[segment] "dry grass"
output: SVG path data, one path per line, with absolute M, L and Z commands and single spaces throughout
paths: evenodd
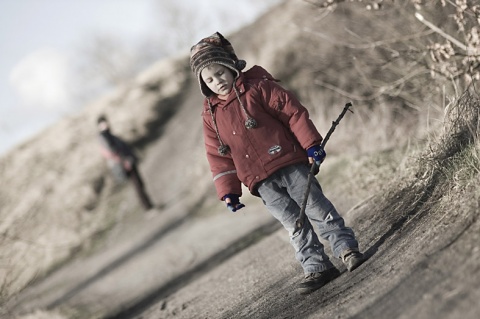
M 465 186 L 470 183 L 474 182 L 478 175 L 480 166 L 478 154 L 479 150 L 480 116 L 480 101 L 477 94 L 472 90 L 466 92 L 450 107 L 446 109 L 443 131 L 438 136 L 433 138 L 426 151 L 421 156 L 418 161 L 418 167 L 415 176 L 430 187 L 434 187 L 443 193 L 447 193 L 452 189 L 457 189 Z
M 391 224 L 397 224 L 394 220 L 401 221 L 434 209 L 440 212 L 447 212 L 452 207 L 459 209 L 464 206 L 477 205 L 480 194 L 477 187 L 480 174 L 480 146 L 479 139 L 480 99 L 475 92 L 467 91 L 454 103 L 445 115 L 443 131 L 432 137 L 423 151 L 418 152 L 406 166 L 389 182 L 385 189 L 370 201 L 368 207 L 379 212 L 388 212 L 392 217 Z M 454 194 L 463 194 L 456 197 Z

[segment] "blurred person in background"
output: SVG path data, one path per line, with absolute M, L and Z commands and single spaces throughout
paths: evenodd
M 100 115 L 97 121 L 101 151 L 102 156 L 106 159 L 107 163 L 113 174 L 117 182 L 124 182 L 129 179 L 133 184 L 140 200 L 145 210 L 149 210 L 154 207 L 145 189 L 144 183 L 137 168 L 138 159 L 133 150 L 120 138 L 112 134 L 111 132 L 109 123 L 105 115 Z

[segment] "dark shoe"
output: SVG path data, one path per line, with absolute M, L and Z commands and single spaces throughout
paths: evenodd
M 334 267 L 322 272 L 312 273 L 305 276 L 304 280 L 300 283 L 297 290 L 301 294 L 308 294 L 320 288 L 339 276 L 340 276 L 340 271 Z
M 358 267 L 365 261 L 365 256 L 364 258 L 363 254 L 358 251 L 348 251 L 343 255 L 342 260 L 345 265 L 346 266 L 348 271 L 350 272 L 354 270 Z

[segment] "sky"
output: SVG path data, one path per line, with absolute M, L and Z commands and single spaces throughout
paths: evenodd
M 78 62 L 79 48 L 96 35 L 111 35 L 122 40 L 123 45 L 134 47 L 140 42 L 173 28 L 178 32 L 186 30 L 198 35 L 199 39 L 218 30 L 223 33 L 235 30 L 243 24 L 250 22 L 276 0 L 263 1 L 245 0 L 100 0 L 67 1 L 63 0 L 0 0 L 0 156 L 17 144 L 32 136 L 62 117 L 79 111 L 78 101 L 74 94 L 76 82 L 74 65 Z M 203 23 L 172 27 L 172 16 L 168 20 L 169 2 L 177 8 L 174 21 L 182 21 L 180 15 L 188 18 L 193 15 Z

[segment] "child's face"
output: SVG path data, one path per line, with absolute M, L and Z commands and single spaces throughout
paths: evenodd
M 222 65 L 218 64 L 211 64 L 203 69 L 201 72 L 202 79 L 210 90 L 216 94 L 220 96 L 225 96 L 229 94 L 232 88 L 234 81 L 234 77 L 233 72 L 226 67 Z

